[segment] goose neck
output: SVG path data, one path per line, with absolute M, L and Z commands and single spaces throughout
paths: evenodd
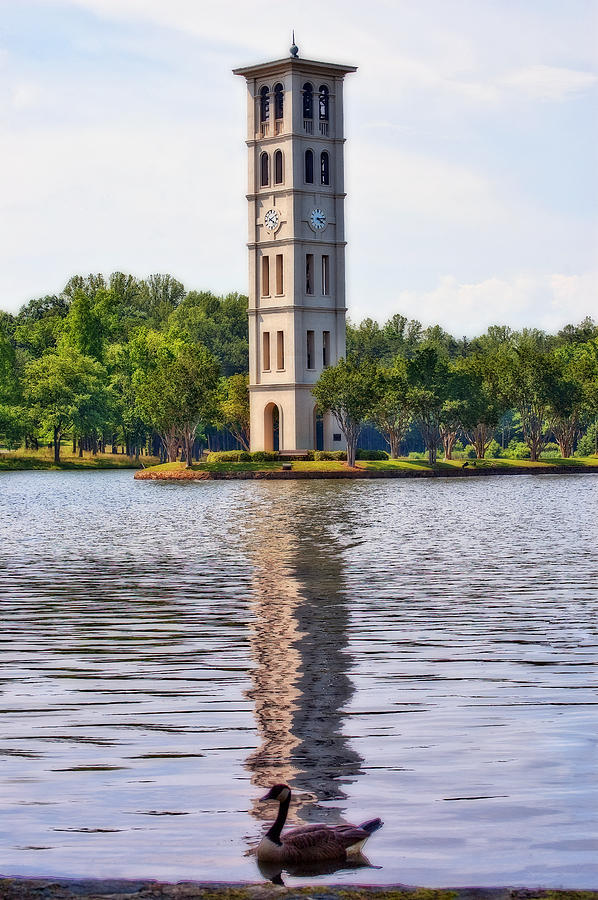
M 286 820 L 290 803 L 290 794 L 286 799 L 280 802 L 277 817 L 275 821 L 266 834 L 269 839 L 278 844 L 281 844 L 280 836 Z

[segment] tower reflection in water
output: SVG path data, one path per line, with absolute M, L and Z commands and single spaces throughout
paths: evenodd
M 352 748 L 343 732 L 343 710 L 353 693 L 353 685 L 346 673 L 352 662 L 347 650 L 348 607 L 343 590 L 343 546 L 327 523 L 338 520 L 322 497 L 309 496 L 302 485 L 288 485 L 288 496 L 272 493 L 269 510 L 262 510 L 253 550 L 255 578 L 253 602 L 254 620 L 249 638 L 255 667 L 251 673 L 253 688 L 247 693 L 254 701 L 260 745 L 246 760 L 253 784 L 262 788 L 284 781 L 293 788 L 294 798 L 289 815 L 289 823 L 316 821 L 334 824 L 343 821 L 344 786 L 354 781 L 361 771 L 362 757 Z M 254 801 L 251 812 L 258 820 L 273 817 L 272 805 Z M 319 801 L 329 801 L 321 807 Z

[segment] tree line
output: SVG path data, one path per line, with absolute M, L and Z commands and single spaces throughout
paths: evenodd
M 491 326 L 483 336 L 458 341 L 438 326 L 422 330 L 420 323 L 397 314 L 382 327 L 369 318 L 348 332 L 348 357 L 323 372 L 313 392 L 321 409 L 334 412 L 347 438 L 349 463 L 354 462 L 359 434 L 364 423 L 370 421 L 382 432 L 394 458 L 409 427 L 417 426 L 430 461 L 434 465 L 441 447 L 446 459 L 451 459 L 458 436 L 463 436 L 473 448 L 477 458 L 484 458 L 494 440 L 498 427 L 507 417 L 514 431 L 521 434 L 530 459 L 536 462 L 552 437 L 564 458 L 571 457 L 580 434 L 592 424 L 595 440 L 598 411 L 598 326 L 588 317 L 578 325 L 568 325 L 555 336 L 533 328 L 516 332 L 504 326 Z
M 10 445 L 36 449 L 42 440 L 52 440 L 55 461 L 60 462 L 61 441 L 72 438 L 74 451 L 121 450 L 132 456 L 145 449 L 173 461 L 181 450 L 190 461 L 193 445 L 207 426 L 229 429 L 243 446 L 248 446 L 247 381 L 248 356 L 247 297 L 234 293 L 220 298 L 209 292 L 186 291 L 183 285 L 170 275 L 153 275 L 143 280 L 118 272 L 107 278 L 101 275 L 74 276 L 59 295 L 49 295 L 29 301 L 15 316 L 0 312 L 0 438 Z
M 133 455 L 144 449 L 174 461 L 181 453 L 188 462 L 209 428 L 226 429 L 244 450 L 249 447 L 247 297 L 234 293 L 222 296 L 187 289 L 171 275 L 153 275 L 141 280 L 123 273 L 72 277 L 61 293 L 33 299 L 14 316 L 0 311 L 0 439 L 10 446 L 38 447 L 41 441 L 52 441 L 55 460 L 60 461 L 61 443 L 68 438 L 79 453 L 109 449 Z M 432 464 L 441 450 L 450 459 L 459 436 L 467 440 L 479 458 L 489 451 L 498 429 L 507 420 L 529 449 L 530 459 L 537 459 L 551 437 L 557 442 L 562 456 L 570 457 L 580 436 L 598 417 L 598 326 L 589 318 L 552 335 L 532 328 L 517 332 L 503 326 L 492 326 L 483 336 L 458 340 L 438 326 L 428 328 L 397 314 L 382 326 L 370 319 L 347 327 L 347 358 L 324 371 L 313 391 L 321 411 L 332 410 L 347 438 L 349 463 L 353 462 L 363 423 L 373 423 L 385 437 L 393 457 L 398 455 L 407 430 L 417 428 Z

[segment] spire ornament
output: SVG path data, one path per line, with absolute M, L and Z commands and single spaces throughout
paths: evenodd
M 290 53 L 291 57 L 295 58 L 299 57 L 298 56 L 299 49 L 295 42 L 295 39 L 294 30 L 293 28 L 292 37 L 292 45 L 290 49 Z

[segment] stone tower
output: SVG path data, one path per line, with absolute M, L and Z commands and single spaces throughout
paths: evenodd
M 343 78 L 357 67 L 301 59 L 294 44 L 288 58 L 233 70 L 247 80 L 248 101 L 249 305 L 249 329 L 251 449 L 306 450 L 320 445 L 323 449 L 341 449 L 345 447 L 338 425 L 330 415 L 318 423 L 311 388 L 324 368 L 345 355 L 345 294 Z

